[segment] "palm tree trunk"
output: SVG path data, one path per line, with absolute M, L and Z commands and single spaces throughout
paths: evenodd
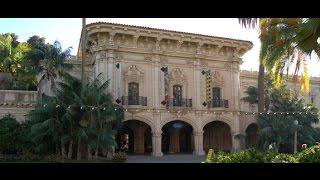
M 73 144 L 73 140 L 71 140 L 69 144 L 68 153 L 68 159 L 71 159 L 72 157 L 73 148 L 72 150 Z
M 81 64 L 81 80 L 83 87 L 85 83 L 85 77 L 84 77 L 85 75 L 84 70 L 85 62 L 84 62 L 86 47 L 86 19 L 84 18 L 82 18 L 82 47 L 81 51 L 82 49 L 81 61 L 82 59 Z
M 81 147 L 80 149 L 81 143 L 80 137 L 79 139 L 78 137 L 78 141 L 77 145 L 78 143 L 77 148 L 77 160 L 80 160 L 81 158 L 81 152 L 80 151 Z
M 95 160 L 99 159 L 98 158 L 98 147 L 95 151 Z
M 265 108 L 264 103 L 265 99 L 264 98 L 265 91 L 264 90 L 264 68 L 263 64 L 260 63 L 259 67 L 258 84 L 258 89 L 259 93 L 258 100 L 258 112 L 264 112 L 264 106 Z
M 59 153 L 59 147 L 58 143 L 55 143 L 55 151 L 58 156 Z
M 61 140 L 61 154 L 64 159 L 66 156 L 65 145 Z
M 88 154 L 87 160 L 88 158 L 88 160 L 92 160 L 92 153 L 90 148 L 89 146 L 87 150 Z

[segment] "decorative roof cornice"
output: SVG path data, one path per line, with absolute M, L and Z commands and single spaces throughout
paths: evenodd
M 132 35 L 135 37 L 143 36 L 157 38 L 157 42 L 162 39 L 169 39 L 178 41 L 179 43 L 184 41 L 198 44 L 197 50 L 204 44 L 213 45 L 217 46 L 218 49 L 222 47 L 231 47 L 236 49 L 236 54 L 241 56 L 253 47 L 253 43 L 249 41 L 228 38 L 192 33 L 182 32 L 170 30 L 139 26 L 129 25 L 112 23 L 102 22 L 95 22 L 97 23 L 86 24 L 87 35 L 89 38 L 92 34 L 105 32 L 113 34 L 127 34 Z M 81 33 L 77 56 L 81 56 L 82 32 Z
M 223 40 L 227 40 L 236 41 L 244 43 L 248 43 L 248 44 L 252 45 L 254 44 L 250 41 L 236 39 L 221 37 L 217 36 L 205 35 L 201 34 L 193 33 L 178 31 L 164 29 L 147 27 L 143 26 L 139 26 L 123 24 L 106 22 L 94 22 L 96 23 L 91 23 L 86 25 L 87 29 L 92 27 L 104 25 L 111 26 L 123 27 L 132 28 L 142 29 L 149 30 L 167 32 L 173 33 L 184 34 L 194 36 L 198 36 L 212 38 Z

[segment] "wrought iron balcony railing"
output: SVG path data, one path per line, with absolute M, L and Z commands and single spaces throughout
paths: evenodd
M 184 98 L 180 99 L 169 99 L 169 107 L 192 107 L 192 99 L 187 99 Z
M 136 105 L 147 106 L 147 97 L 137 96 L 136 97 L 132 96 L 122 96 L 122 105 Z
M 229 107 L 228 100 L 223 99 L 219 99 L 217 100 L 212 100 L 212 101 L 208 103 L 208 107 L 210 108 L 221 107 L 227 108 Z

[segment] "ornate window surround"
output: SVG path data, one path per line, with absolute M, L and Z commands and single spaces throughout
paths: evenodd
M 173 86 L 178 85 L 182 86 L 182 98 L 186 98 L 187 100 L 187 91 L 188 83 L 186 77 L 183 72 L 180 68 L 173 68 L 171 72 L 169 74 L 170 83 L 169 84 L 169 93 L 172 98 L 173 96 Z M 169 70 L 170 72 L 170 68 L 169 66 Z
M 144 73 L 137 65 L 131 64 L 132 65 L 128 65 L 128 67 L 124 73 L 124 84 L 125 82 L 124 90 L 124 94 L 127 95 L 128 95 L 128 89 L 129 83 L 134 82 L 139 84 L 139 96 L 143 96 L 145 94 L 143 90 L 144 85 L 144 81 L 145 77 L 144 78 Z

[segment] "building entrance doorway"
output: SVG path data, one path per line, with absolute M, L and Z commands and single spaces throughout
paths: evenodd
M 151 130 L 150 126 L 145 123 L 141 121 L 135 120 L 130 120 L 122 123 L 122 124 L 118 130 L 118 132 L 116 136 L 117 145 L 116 152 L 121 151 L 126 152 L 129 154 L 151 154 L 152 150 L 152 137 Z
M 175 120 L 164 125 L 162 129 L 163 134 L 162 135 L 162 152 L 165 154 L 187 153 L 192 153 L 193 151 L 194 143 L 193 136 L 192 134 L 193 130 L 192 126 L 187 123 L 184 122 L 179 120 Z

